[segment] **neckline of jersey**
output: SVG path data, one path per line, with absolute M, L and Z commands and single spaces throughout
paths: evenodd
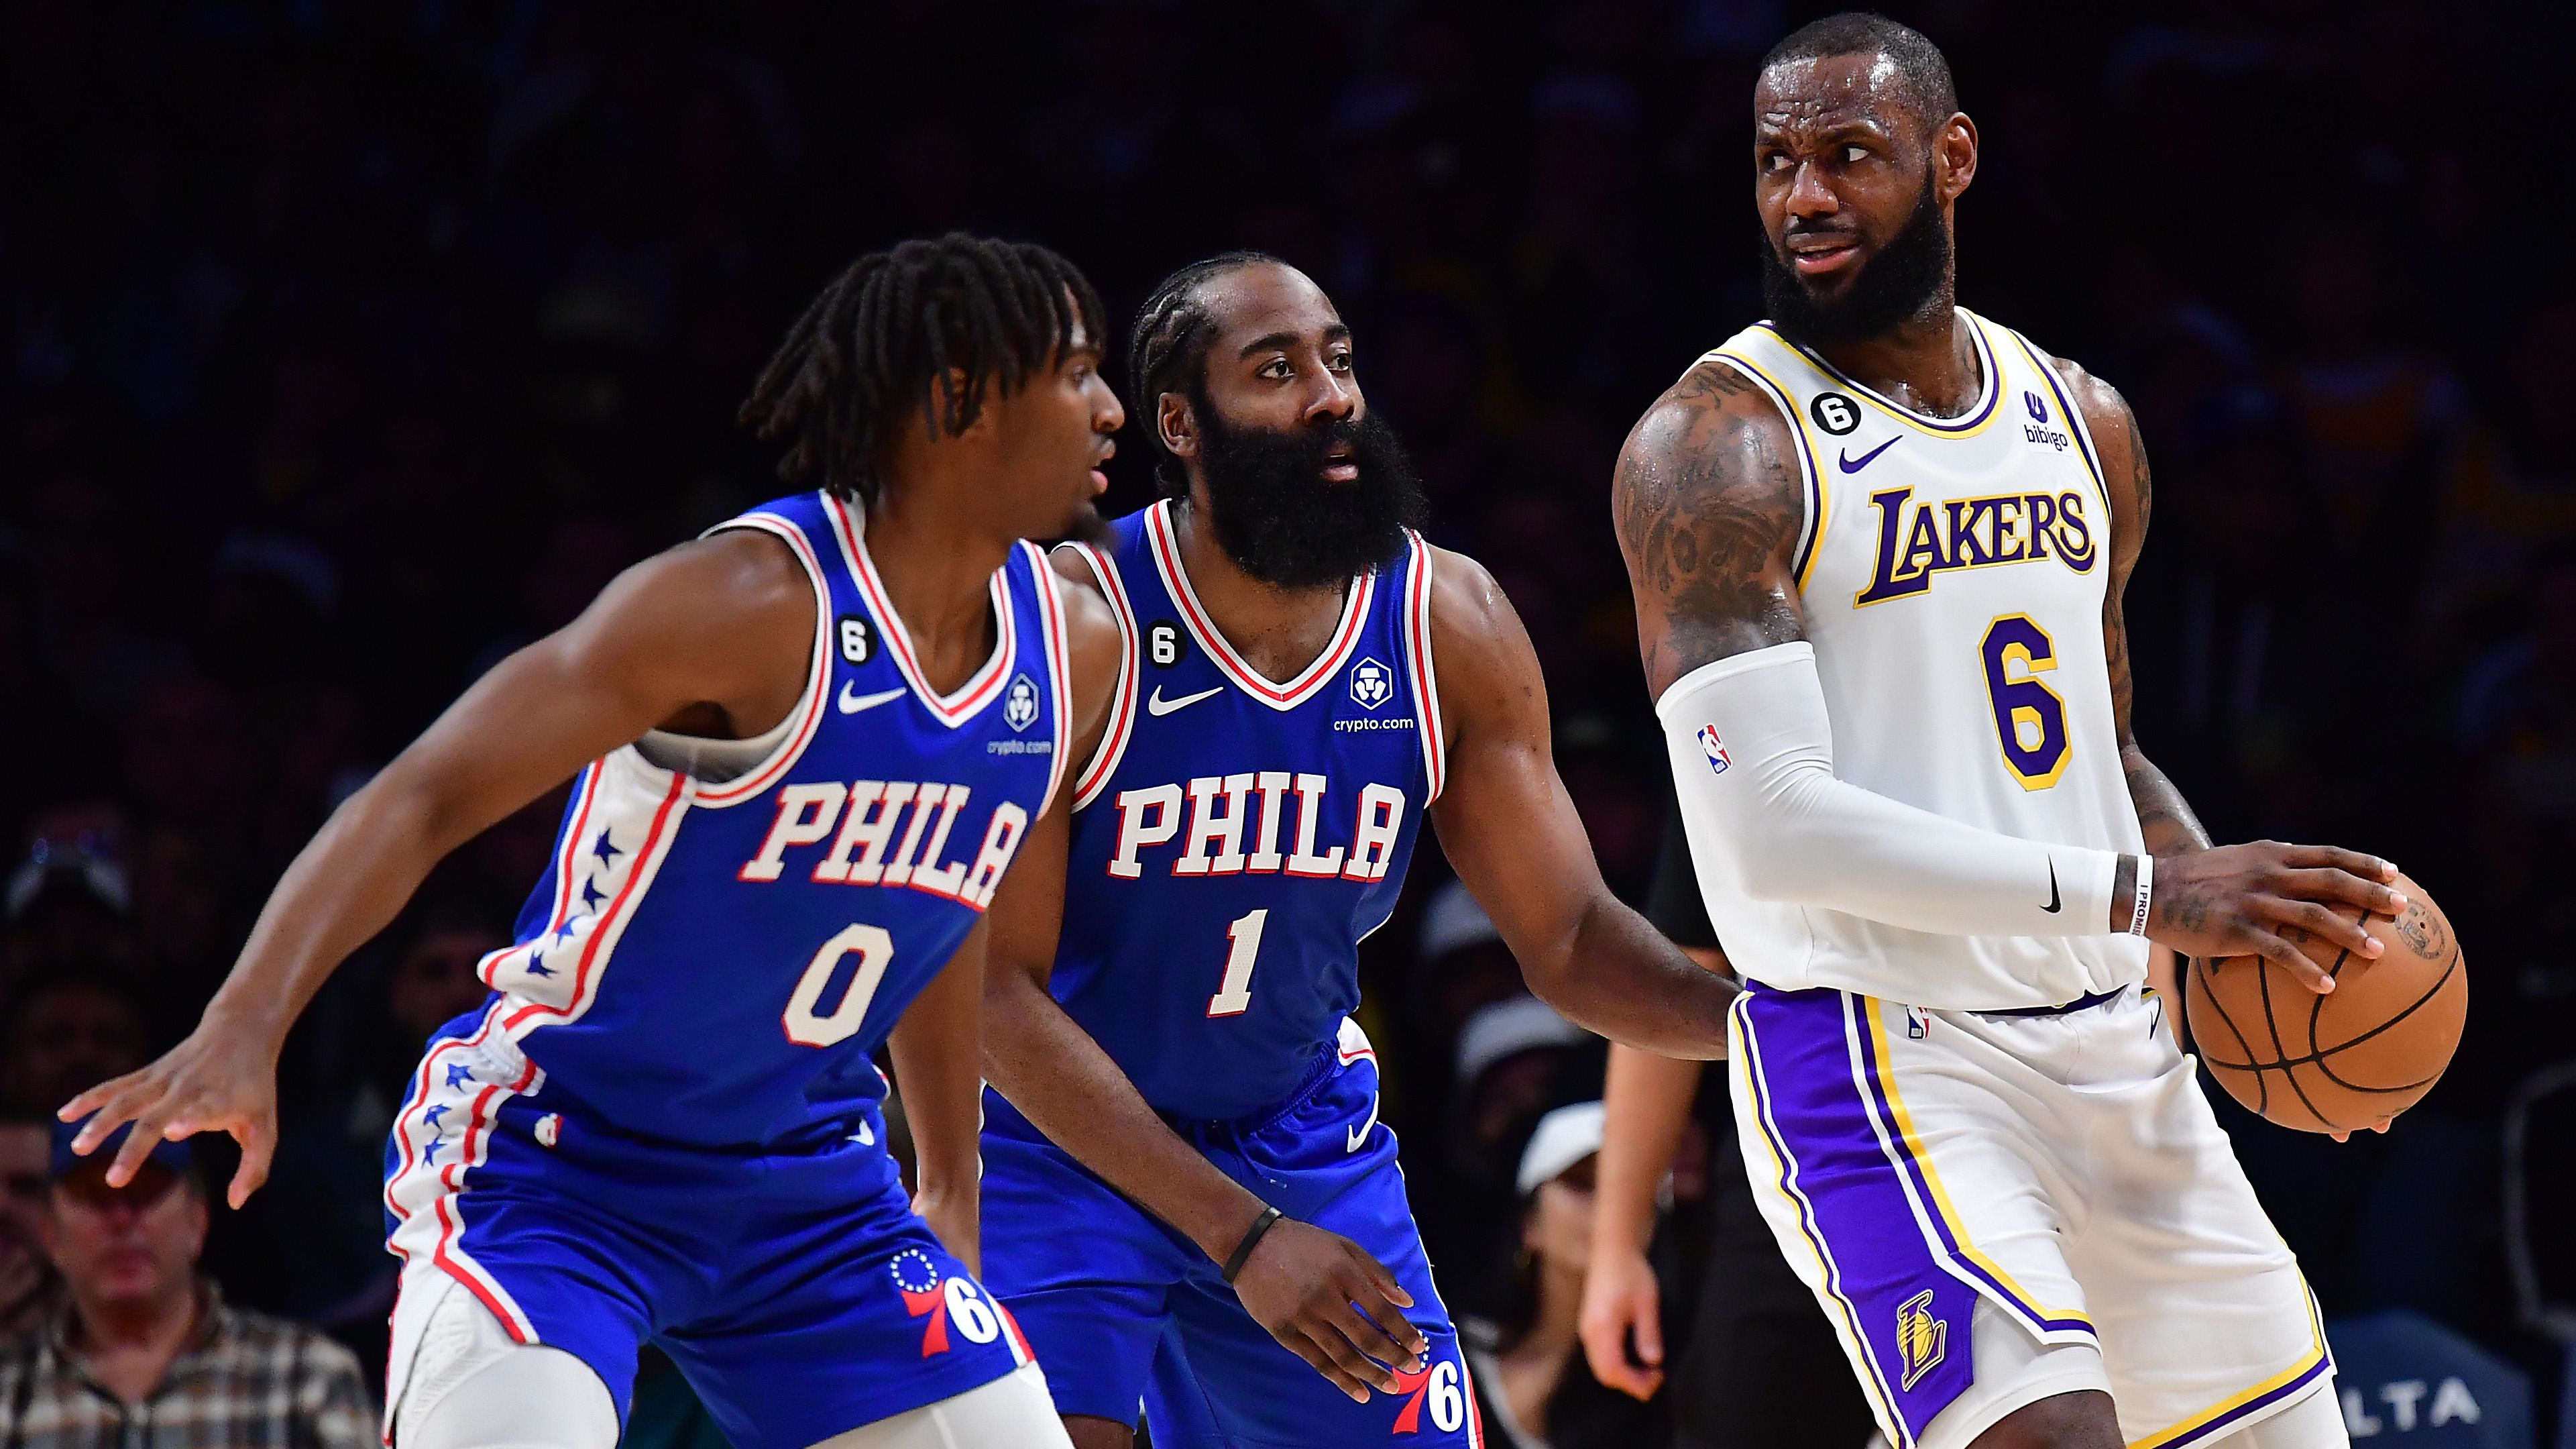
M 1962 306 L 1953 310 L 1967 321 L 1980 363 L 1983 385 L 1978 405 L 1957 418 L 1943 418 L 1925 414 L 1889 398 L 1843 373 L 1816 351 L 1792 339 L 1768 320 L 1756 324 L 1835 382 L 1861 395 L 1864 399 L 1903 422 L 1939 435 L 1963 435 L 1980 430 L 1994 412 L 2003 391 L 1998 360 L 1982 319 Z
M 1272 681 L 1246 662 L 1218 630 L 1195 593 L 1180 557 L 1170 499 L 1163 499 L 1147 510 L 1146 531 L 1156 568 L 1166 588 L 1180 606 L 1185 624 L 1202 648 L 1239 689 L 1275 709 L 1285 711 L 1306 702 L 1338 670 L 1356 648 L 1377 580 L 1375 569 L 1354 577 L 1346 588 L 1344 608 L 1333 639 L 1304 669 L 1287 682 Z
M 885 635 L 885 649 L 916 698 L 936 718 L 952 729 L 964 725 L 1002 693 L 1001 682 L 1007 678 L 1016 655 L 1016 626 L 1005 579 L 1007 563 L 992 574 L 988 587 L 998 635 L 993 651 L 957 690 L 943 696 L 932 689 L 921 672 L 907 626 L 893 607 L 865 544 L 863 519 L 853 514 L 845 501 L 827 493 L 823 497 L 846 567 L 871 612 L 875 614 Z

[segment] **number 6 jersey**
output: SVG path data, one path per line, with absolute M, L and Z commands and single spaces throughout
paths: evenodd
M 2096 451 L 2058 372 L 2020 334 L 1959 309 L 1976 349 L 1984 386 L 1976 404 L 1956 419 L 1920 415 L 1850 380 L 1767 324 L 1753 325 L 1707 355 L 1754 381 L 1782 412 L 1792 433 L 1807 506 L 1792 562 L 1829 714 L 1835 775 L 1854 785 L 1955 820 L 2021 838 L 2137 853 L 2145 848 L 2116 741 L 2103 635 L 2112 517 Z M 1735 965 L 1749 977 L 1780 988 L 1832 987 L 1938 1009 L 2000 1010 L 2061 1003 L 2143 978 L 2147 943 L 2090 922 L 2094 934 L 2047 938 L 1946 936 L 1909 930 L 1839 912 L 1751 898 L 1735 881 L 1720 842 L 1693 842 L 1709 913 Z M 1671 743 L 1675 771 L 1729 768 L 1725 743 L 1708 730 L 1698 741 Z
M 1102 747 L 1078 775 L 1063 925 L 1050 990 L 1158 1110 L 1188 1119 L 1231 1119 L 1290 1097 L 1320 1055 L 1333 1049 L 1358 996 L 1356 946 L 1393 911 L 1422 816 L 1440 789 L 1443 755 L 1429 637 L 1429 546 L 1408 531 L 1402 553 L 1350 583 L 1331 642 L 1293 679 L 1276 683 L 1256 673 L 1216 631 L 1183 573 L 1170 502 L 1118 519 L 1111 548 L 1076 547 L 1108 594 L 1127 650 Z

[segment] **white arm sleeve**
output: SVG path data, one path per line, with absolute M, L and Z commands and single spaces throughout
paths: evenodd
M 1908 929 L 1939 934 L 2054 937 L 2115 934 L 2108 925 L 2118 852 L 2028 840 L 1962 823 L 1837 779 L 1826 702 L 1810 643 L 1794 642 L 1723 659 L 1695 670 L 1674 683 L 1657 702 L 1682 811 L 1698 826 L 1693 841 L 1713 841 L 1727 856 L 1728 872 L 1753 899 L 1829 909 Z

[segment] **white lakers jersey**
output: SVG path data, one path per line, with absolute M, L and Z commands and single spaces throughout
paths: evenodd
M 2102 626 L 2112 517 L 2094 446 L 2057 373 L 2021 335 L 1963 310 L 1985 379 L 1978 403 L 1955 420 L 1922 416 L 1854 382 L 1763 323 L 1705 355 L 1742 373 L 1774 400 L 1795 436 L 1807 507 L 1793 562 L 1830 719 L 1836 776 L 1903 803 L 2007 835 L 2122 852 L 2144 851 L 2115 736 Z M 1841 912 L 1751 898 L 1718 842 L 1693 845 L 1710 915 L 1731 960 L 1746 976 L 1778 988 L 1832 987 L 1934 1009 L 1997 1010 L 2056 1004 L 2143 979 L 2148 943 L 2111 933 L 2060 938 L 1947 936 L 1902 929 Z

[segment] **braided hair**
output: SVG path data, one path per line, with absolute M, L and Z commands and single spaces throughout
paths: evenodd
M 1010 395 L 1047 367 L 1050 356 L 1070 341 L 1077 322 L 1093 340 L 1103 338 L 1102 309 L 1092 285 L 1072 263 L 1044 246 L 950 233 L 862 256 L 831 282 L 799 318 L 739 409 L 738 420 L 763 440 L 786 442 L 777 473 L 788 484 L 818 487 L 867 507 L 883 496 L 885 454 L 905 415 L 916 412 L 934 435 L 955 437 L 976 421 L 990 386 Z M 952 393 L 945 382 L 951 368 L 963 373 L 964 385 Z
M 1287 265 L 1279 258 L 1259 251 L 1239 250 L 1219 254 L 1178 269 L 1157 285 L 1140 309 L 1129 338 L 1132 396 L 1157 450 L 1156 477 L 1164 497 L 1181 498 L 1189 491 L 1186 471 L 1164 446 L 1155 418 L 1161 393 L 1194 391 L 1203 380 L 1205 355 L 1214 333 L 1213 320 L 1198 293 L 1202 283 L 1220 274 L 1249 264 Z

